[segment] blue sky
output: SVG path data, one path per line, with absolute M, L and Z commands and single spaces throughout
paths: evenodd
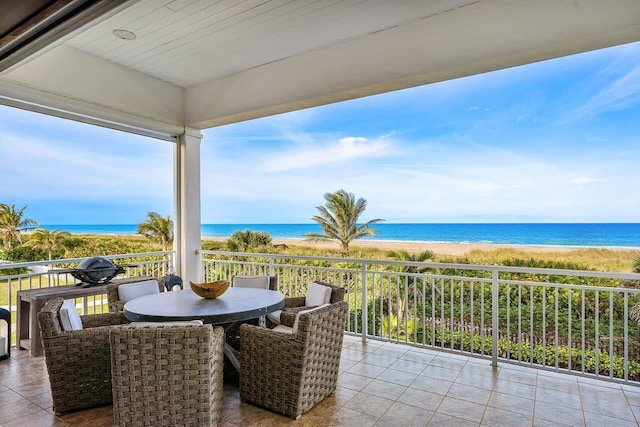
M 205 130 L 202 145 L 202 223 L 309 223 L 325 193 L 344 189 L 368 200 L 368 207 L 362 219 L 382 218 L 390 222 L 640 222 L 640 42 L 617 47 L 256 120 Z M 0 202 L 27 205 L 26 215 L 43 224 L 121 224 L 142 222 L 148 211 L 172 213 L 172 152 L 170 143 L 0 106 Z

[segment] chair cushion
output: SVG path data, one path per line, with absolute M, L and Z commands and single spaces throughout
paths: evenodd
M 305 306 L 317 306 L 329 303 L 331 296 L 332 288 L 313 282 L 308 285 L 308 292 L 305 301 Z
M 83 326 L 82 321 L 77 311 L 75 304 L 73 300 L 65 300 L 62 305 L 59 312 L 63 331 L 83 330 Z
M 277 325 L 280 325 L 281 321 L 280 319 L 282 312 L 282 310 L 277 310 L 275 311 L 267 314 L 267 318 L 272 322 Z
M 292 333 L 295 334 L 297 333 L 299 320 L 300 316 L 306 314 L 316 311 L 331 305 L 331 304 L 327 303 L 316 307 L 305 310 L 300 311 L 296 314 L 292 330 Z
M 269 289 L 269 283 L 270 281 L 269 276 L 234 276 L 232 279 L 232 287 L 245 287 L 263 289 Z
M 125 284 L 118 286 L 118 295 L 120 300 L 126 302 L 144 296 L 153 294 L 160 293 L 159 286 L 157 280 L 148 280 L 146 281 L 133 283 L 129 284 Z

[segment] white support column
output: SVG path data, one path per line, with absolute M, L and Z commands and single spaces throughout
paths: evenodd
M 178 136 L 174 154 L 174 175 L 175 225 L 174 248 L 176 252 L 176 266 L 177 273 L 183 280 L 184 284 L 188 286 L 189 281 L 202 282 L 202 267 L 198 252 L 201 248 L 201 211 L 200 162 L 200 146 L 202 135 L 198 130 L 186 128 L 184 134 Z

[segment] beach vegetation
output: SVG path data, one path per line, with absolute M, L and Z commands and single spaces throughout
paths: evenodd
M 498 357 L 510 360 L 516 360 L 528 363 L 572 369 L 579 372 L 584 369 L 584 372 L 595 373 L 597 368 L 600 375 L 606 376 L 610 375 L 615 378 L 625 378 L 625 357 L 615 354 L 611 355 L 607 352 L 596 348 L 578 348 L 564 344 L 560 345 L 547 344 L 525 340 L 516 343 L 507 337 L 501 337 L 498 341 Z M 432 328 L 414 327 L 395 325 L 395 329 L 410 342 L 430 345 L 440 348 L 454 348 L 478 354 L 492 355 L 492 339 L 489 333 L 484 335 L 471 331 L 452 331 L 438 327 Z M 640 380 L 640 362 L 632 358 L 628 363 L 626 372 L 630 380 L 635 381 Z M 396 338 L 396 334 L 392 333 L 391 338 Z
M 69 258 L 80 258 L 98 256 L 143 253 L 157 251 L 160 249 L 158 244 L 152 243 L 142 236 L 80 235 L 74 235 L 70 234 L 61 242 L 62 248 L 58 249 L 53 252 L 53 259 L 59 259 L 63 256 Z M 28 241 L 21 245 L 12 247 L 10 250 L 5 249 L 0 252 L 0 258 L 6 260 L 14 262 L 29 262 L 45 260 L 48 258 L 46 251 L 39 247 L 28 245 Z M 1 272 L 5 273 L 6 269 Z
M 162 248 L 159 243 L 149 241 L 147 238 L 140 236 L 125 236 L 111 235 L 107 236 L 89 235 L 75 235 L 64 240 L 64 245 L 67 249 L 67 256 L 71 258 L 79 258 L 106 255 L 133 254 L 157 251 Z
M 562 263 L 566 266 L 570 265 L 584 267 L 588 270 L 615 272 L 632 272 L 634 259 L 640 257 L 640 251 L 628 249 L 623 250 L 607 248 L 578 248 L 570 250 L 554 250 L 536 251 L 526 248 L 517 248 L 498 248 L 489 250 L 483 249 L 472 249 L 463 256 L 459 256 L 444 254 L 436 254 L 436 262 L 445 262 L 488 265 L 507 265 L 508 260 L 533 260 L 541 265 L 546 261 Z M 573 270 L 582 268 L 569 268 Z
M 202 250 L 220 251 L 225 249 L 226 245 L 226 241 L 216 240 L 207 239 L 202 241 Z
M 46 256 L 46 253 L 40 249 L 32 247 L 27 247 L 26 245 L 14 246 L 10 249 L 5 249 L 0 252 L 0 258 L 4 260 L 18 263 L 21 262 L 28 262 L 40 260 L 44 260 Z
M 311 218 L 320 225 L 322 233 L 306 233 L 305 235 L 308 241 L 333 241 L 338 242 L 345 253 L 349 253 L 349 245 L 354 240 L 369 236 L 373 236 L 378 231 L 370 227 L 372 225 L 384 221 L 383 219 L 374 219 L 358 225 L 358 220 L 365 210 L 368 202 L 363 198 L 356 199 L 354 194 L 341 189 L 333 193 L 325 193 L 324 196 L 326 202 L 325 205 L 315 206 L 319 213 Z
M 630 318 L 635 321 L 635 322 L 640 323 L 640 302 L 637 302 L 630 310 Z M 640 273 L 640 256 L 639 256 L 633 260 L 633 271 L 637 273 Z M 632 284 L 636 286 L 637 286 L 637 283 Z
M 52 261 L 54 252 L 60 250 L 61 252 L 58 257 L 63 258 L 66 251 L 64 244 L 65 239 L 66 239 L 72 235 L 68 232 L 59 229 L 51 230 L 38 228 L 30 235 L 28 240 L 25 244 L 25 246 L 42 250 L 47 253 L 48 259 Z
M 232 235 L 225 243 L 226 250 L 233 252 L 268 252 L 272 246 L 272 239 L 268 233 L 264 232 L 249 230 L 242 231 L 235 231 Z
M 435 258 L 435 253 L 429 249 L 419 253 L 409 253 L 407 250 L 401 249 L 389 251 L 387 257 L 394 260 L 413 262 L 420 262 L 433 261 Z M 413 273 L 421 273 L 427 271 L 429 267 L 427 266 L 397 265 L 392 265 L 388 267 L 392 270 Z
M 14 241 L 22 243 L 22 232 L 34 229 L 38 226 L 38 223 L 33 219 L 25 217 L 24 211 L 26 210 L 27 206 L 23 206 L 22 208 L 16 208 L 15 204 L 7 205 L 9 204 L 0 203 L 0 233 L 3 242 L 3 246 L 7 249 L 11 249 Z
M 165 218 L 156 212 L 148 212 L 146 220 L 138 224 L 136 233 L 141 234 L 151 241 L 158 244 L 162 247 L 162 250 L 167 250 L 173 243 L 174 236 L 173 233 L 173 222 L 168 214 Z

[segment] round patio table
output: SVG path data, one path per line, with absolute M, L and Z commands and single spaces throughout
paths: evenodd
M 227 327 L 236 322 L 260 317 L 282 308 L 284 304 L 284 295 L 275 291 L 263 289 L 237 287 L 231 287 L 222 295 L 213 299 L 206 299 L 199 296 L 190 289 L 163 292 L 134 299 L 125 303 L 124 308 L 125 315 L 129 320 L 157 322 L 174 321 L 201 320 L 208 324 L 222 324 Z M 235 369 L 240 371 L 240 363 L 238 359 L 238 351 L 226 342 L 224 348 L 224 353 Z
M 206 299 L 199 296 L 189 289 L 179 291 L 163 292 L 134 299 L 125 303 L 124 308 L 125 316 L 131 321 L 153 321 L 157 322 L 170 321 L 201 320 L 205 323 L 220 324 L 241 321 L 260 317 L 282 308 L 284 304 L 284 295 L 278 292 L 264 289 L 237 287 L 230 287 L 225 293 L 215 299 Z

